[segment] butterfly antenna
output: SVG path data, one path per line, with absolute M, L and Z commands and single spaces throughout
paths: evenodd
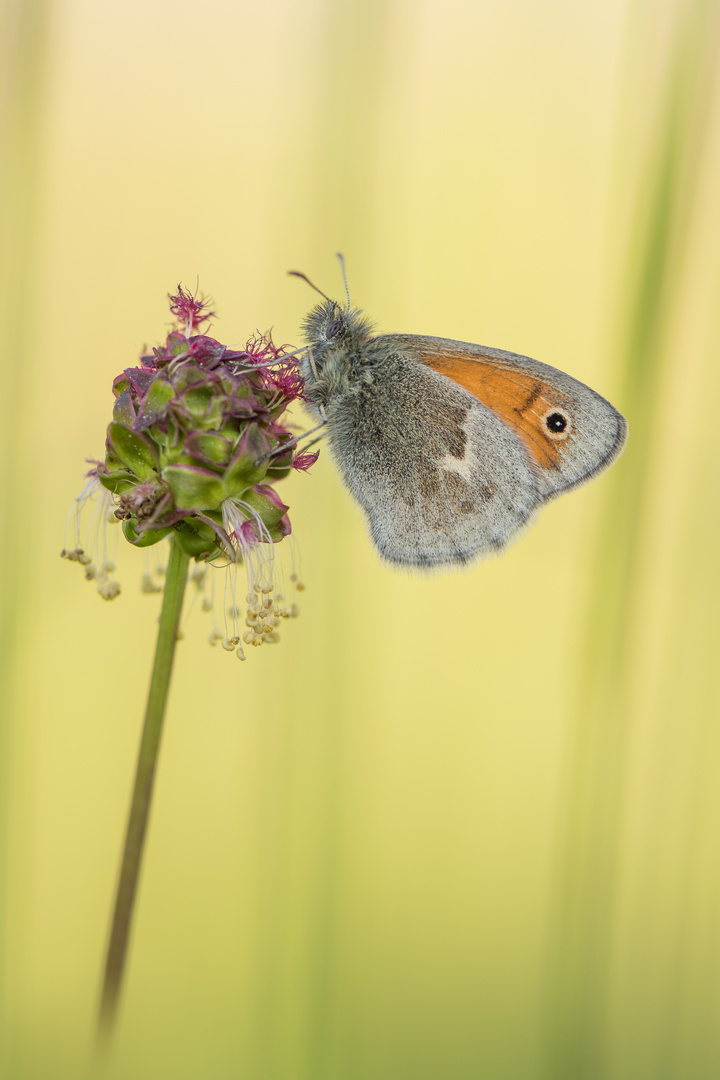
M 331 303 L 330 298 L 315 285 L 310 280 L 304 273 L 292 270 L 294 271 L 288 271 L 289 276 L 295 276 L 300 278 L 306 282 L 310 287 L 316 291 Z
M 349 316 L 350 308 L 350 298 L 345 266 L 345 262 L 342 253 L 336 253 L 337 257 L 340 261 L 341 269 L 347 300 L 347 313 Z
M 289 449 L 295 446 L 302 440 L 318 431 L 326 425 L 328 419 L 323 419 L 321 423 L 312 428 L 308 431 L 290 440 L 281 443 L 275 448 L 256 460 L 255 465 L 257 466 L 276 455 L 283 454 Z

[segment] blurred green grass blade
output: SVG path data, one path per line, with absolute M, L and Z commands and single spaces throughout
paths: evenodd
M 617 857 L 622 825 L 623 793 L 631 731 L 635 662 L 642 609 L 643 562 L 648 549 L 648 513 L 656 447 L 666 421 L 660 402 L 671 363 L 682 361 L 667 350 L 668 331 L 684 287 L 684 255 L 699 177 L 715 59 L 719 4 L 702 1 L 678 9 L 678 26 L 656 123 L 656 133 L 637 207 L 635 237 L 631 237 L 628 264 L 630 278 L 621 301 L 622 365 L 618 403 L 629 419 L 629 447 L 608 481 L 607 502 L 594 557 L 576 710 L 568 745 L 565 782 L 560 805 L 560 854 L 551 939 L 546 1074 L 554 1080 L 590 1080 L 608 1076 L 605 1054 L 607 993 L 612 951 Z
M 331 1 L 326 5 L 318 67 L 318 107 L 312 140 L 315 150 L 315 174 L 311 182 L 314 248 L 327 262 L 334 251 L 345 248 L 351 297 L 353 293 L 353 282 L 363 273 L 363 261 L 373 254 L 372 239 L 377 228 L 377 207 L 382 178 L 379 171 L 382 158 L 379 138 L 392 72 L 391 40 L 390 31 L 397 8 L 396 0 L 346 0 L 338 4 Z M 342 292 L 340 270 L 336 263 L 330 283 L 320 285 L 332 295 Z
M 280 768 L 295 799 L 287 797 L 270 811 L 272 842 L 264 863 L 256 968 L 258 992 L 253 1011 L 252 1075 L 260 1080 L 335 1080 L 348 1065 L 343 1060 L 347 1008 L 341 921 L 347 890 L 346 833 L 352 822 L 346 782 L 352 755 L 353 688 L 358 677 L 350 639 L 329 617 L 314 652 L 313 671 L 297 670 L 296 680 L 312 680 L 315 705 L 313 720 L 302 725 L 292 761 L 284 750 L 273 768 Z M 389 29 L 397 10 L 396 0 L 330 0 L 321 6 L 320 32 L 312 63 L 318 103 L 308 140 L 314 151 L 309 187 L 313 245 L 304 257 L 318 257 L 330 278 L 320 277 L 317 284 L 333 296 L 342 292 L 341 272 L 333 253 L 345 250 L 351 292 L 373 250 L 367 239 L 375 228 L 380 156 L 379 137 L 390 72 Z M 315 610 L 351 611 L 357 608 L 356 594 L 364 587 L 347 573 L 348 552 L 332 538 L 338 532 L 337 509 L 333 503 L 333 534 L 323 538 L 323 580 L 312 583 Z M 298 788 L 303 752 L 311 752 L 313 789 Z M 296 736 L 290 726 L 282 734 L 283 741 Z M 290 871 L 302 853 L 302 867 Z M 279 1029 L 291 1034 L 279 1038 Z
M 717 572 L 718 507 L 706 498 L 707 476 L 699 468 L 687 486 L 681 510 L 684 520 L 691 525 L 677 559 L 667 641 L 655 689 L 659 717 L 654 730 L 659 764 L 650 821 L 637 841 L 642 858 L 639 887 L 650 885 L 650 895 L 640 895 L 638 907 L 644 912 L 656 902 L 653 893 L 661 881 L 666 910 L 660 934 L 656 928 L 644 929 L 640 912 L 633 922 L 637 970 L 663 945 L 665 978 L 660 980 L 645 1031 L 638 1033 L 650 1062 L 653 1080 L 671 1080 L 689 1075 L 698 1080 L 720 1076 L 720 1043 L 714 1018 L 720 1005 L 720 988 L 717 977 L 720 949 L 717 912 L 720 907 L 720 870 L 717 857 L 717 823 L 720 819 L 717 774 L 720 751 L 720 684 L 717 677 L 717 613 L 720 602 L 720 577 Z M 667 851 L 654 853 L 653 833 L 667 836 L 665 847 L 672 852 L 672 871 L 663 873 Z M 638 976 L 630 970 L 626 980 L 631 995 Z M 717 357 L 708 353 L 704 368 L 717 365 Z M 713 375 L 707 370 L 709 387 Z
M 0 316 L 3 329 L 2 372 L 3 421 L 0 425 L 1 496 L 0 535 L 0 908 L 7 872 L 6 821 L 14 720 L 17 714 L 20 692 L 15 676 L 23 626 L 23 593 L 31 576 L 18 573 L 32 561 L 27 523 L 37 519 L 21 465 L 34 452 L 28 434 L 31 418 L 29 411 L 36 349 L 38 224 L 48 15 L 46 0 L 6 0 L 0 11 L 0 276 Z M 7 987 L 0 983 L 0 1029 L 4 1026 Z M 5 970 L 6 940 L 0 940 L 0 970 Z M 0 1030 L 0 1065 L 9 1045 Z M 0 925 L 5 925 L 4 911 L 0 910 Z

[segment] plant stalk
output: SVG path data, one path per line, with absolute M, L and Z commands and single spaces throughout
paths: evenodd
M 189 558 L 172 538 L 154 660 L 132 798 L 117 889 L 103 980 L 98 1029 L 100 1039 L 107 1039 L 113 1031 L 126 960 L 136 894 L 149 816 L 163 724 L 169 690 L 179 625 L 188 573 Z

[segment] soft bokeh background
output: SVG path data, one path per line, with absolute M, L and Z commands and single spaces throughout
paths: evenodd
M 103 1076 L 149 1080 L 239 1077 L 249 1080 L 641 1080 L 720 1076 L 720 944 L 717 429 L 720 242 L 716 0 L 300 0 L 94 3 L 89 0 L 7 0 L 4 7 L 2 497 L 4 973 L 2 1068 L 11 1080 L 88 1078 L 99 979 L 153 645 L 157 598 L 139 595 L 142 553 L 120 552 L 121 599 L 107 605 L 59 555 L 65 515 L 82 483 L 84 457 L 101 455 L 114 375 L 166 332 L 168 289 L 197 282 L 216 299 L 218 337 L 236 343 L 258 327 L 292 343 L 314 294 L 284 271 L 301 268 L 333 295 L 342 292 L 335 250 L 345 252 L 352 296 L 384 329 L 450 336 L 527 353 L 589 382 L 627 413 L 631 434 L 627 453 L 611 472 L 551 506 L 502 560 L 426 579 L 381 566 L 325 454 L 311 474 L 284 482 L 308 588 L 279 648 L 254 651 L 245 665 L 206 644 L 207 626 L 199 610 L 187 619 L 167 722 L 118 1036 Z

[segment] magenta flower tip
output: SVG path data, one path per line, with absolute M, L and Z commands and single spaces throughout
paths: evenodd
M 216 312 L 206 310 L 213 301 L 198 296 L 197 292 L 193 295 L 180 284 L 177 285 L 177 294 L 168 294 L 171 312 L 182 326 L 186 336 L 190 336 L 191 331 L 196 329 L 202 324 L 215 316 Z
M 315 464 L 319 456 L 319 451 L 317 452 L 301 452 L 295 455 L 291 464 L 292 468 L 299 471 L 307 471 Z

